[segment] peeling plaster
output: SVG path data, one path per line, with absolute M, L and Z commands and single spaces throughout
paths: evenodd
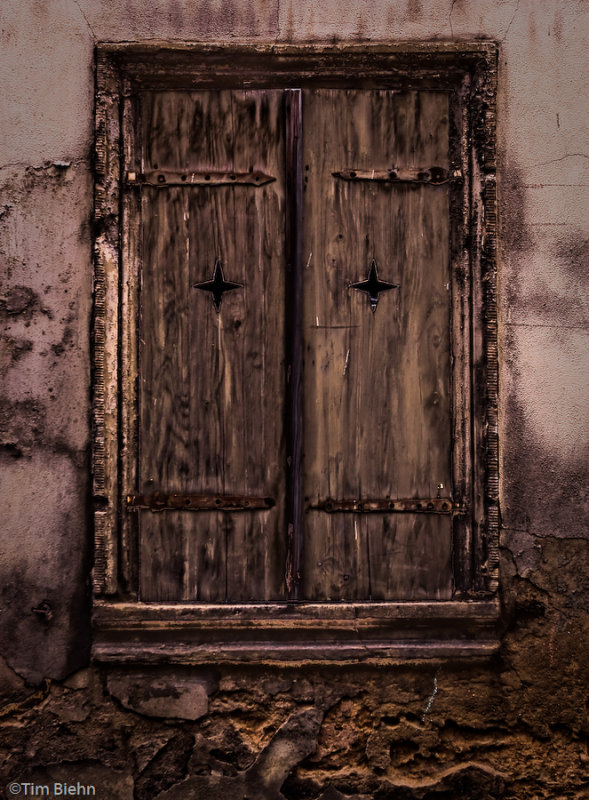
M 518 353 L 519 375 L 519 392 L 529 399 L 525 408 L 525 417 L 533 436 L 546 451 L 553 453 L 555 461 L 581 461 L 589 450 L 589 428 L 587 417 L 589 406 L 589 331 L 556 327 L 528 327 L 523 324 L 525 330 L 518 330 L 512 337 L 513 345 Z

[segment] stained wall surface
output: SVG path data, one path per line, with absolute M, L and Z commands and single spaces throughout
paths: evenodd
M 1 737 L 6 753 L 3 781 L 96 785 L 99 798 L 255 797 L 260 798 L 583 798 L 589 791 L 589 723 L 587 719 L 589 580 L 589 120 L 587 112 L 589 5 L 581 0 L 398 0 L 155 0 L 148 4 L 133 0 L 4 0 L 1 9 L 0 113 L 2 120 L 0 147 L 0 562 L 2 605 L 0 640 Z M 145 672 L 103 671 L 89 664 L 91 539 L 89 474 L 92 257 L 94 43 L 101 41 L 149 41 L 255 42 L 493 40 L 500 44 L 498 127 L 500 222 L 501 479 L 501 580 L 505 627 L 500 654 L 490 662 L 395 664 L 383 669 L 219 669 Z

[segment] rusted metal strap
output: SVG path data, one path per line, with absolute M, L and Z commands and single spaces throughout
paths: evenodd
M 260 171 L 243 172 L 193 171 L 153 170 L 145 173 L 127 172 L 127 185 L 147 185 L 160 187 L 173 186 L 213 186 L 240 185 L 263 186 L 277 179 Z
M 332 173 L 333 176 L 347 181 L 370 181 L 394 183 L 417 183 L 438 185 L 453 181 L 462 180 L 462 174 L 460 170 L 448 170 L 435 166 L 429 168 L 415 167 L 417 168 L 395 167 L 390 169 L 378 170 L 347 169 Z
M 424 499 L 420 498 L 400 499 L 338 500 L 328 498 L 308 507 L 311 509 L 324 511 L 328 513 L 342 512 L 355 513 L 368 513 L 373 512 L 388 513 L 392 512 L 399 513 L 434 513 L 438 514 L 463 513 L 467 510 L 464 504 L 454 502 L 449 498 L 433 498 Z
M 179 494 L 180 493 L 166 494 L 157 492 L 150 495 L 127 495 L 127 509 L 132 510 L 138 510 L 145 509 L 153 511 L 178 510 L 199 511 L 209 511 L 213 510 L 228 511 L 239 511 L 262 510 L 272 508 L 276 502 L 271 498 L 228 495 L 215 495 Z

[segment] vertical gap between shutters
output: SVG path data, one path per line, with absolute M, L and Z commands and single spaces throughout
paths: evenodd
M 302 249 L 302 93 L 300 89 L 287 89 L 285 95 L 286 152 L 285 157 L 286 183 L 286 238 L 287 258 L 285 304 L 286 372 L 287 498 L 286 503 L 287 533 L 286 591 L 288 600 L 302 600 L 303 516 L 303 473 L 302 469 L 303 427 L 302 379 L 303 367 L 302 305 L 303 293 L 301 261 Z

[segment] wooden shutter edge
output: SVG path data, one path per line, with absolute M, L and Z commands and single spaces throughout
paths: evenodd
M 496 165 L 496 118 L 498 50 L 495 46 L 478 65 L 473 74 L 470 100 L 472 156 L 471 238 L 473 243 L 472 266 L 473 306 L 473 319 L 482 321 L 478 329 L 473 328 L 472 366 L 474 440 L 473 448 L 475 492 L 474 503 L 475 525 L 478 529 L 473 541 L 473 594 L 493 594 L 499 589 L 499 530 L 500 526 L 498 413 L 499 389 L 497 288 L 497 188 Z
M 285 158 L 286 180 L 286 237 L 287 259 L 285 302 L 285 330 L 287 342 L 287 375 L 286 388 L 287 404 L 285 425 L 287 438 L 287 559 L 285 579 L 287 595 L 290 599 L 301 599 L 304 531 L 303 474 L 303 347 L 302 322 L 303 285 L 302 264 L 302 181 L 302 93 L 300 89 L 286 89 L 285 96 L 286 153 Z
M 136 599 L 138 592 L 138 521 L 136 516 L 127 514 L 122 487 L 135 487 L 137 482 L 138 446 L 139 368 L 138 328 L 139 324 L 139 298 L 141 279 L 142 200 L 140 191 L 129 191 L 122 178 L 130 170 L 139 170 L 141 166 L 141 117 L 137 107 L 139 100 L 133 96 L 126 78 L 123 82 L 121 145 L 121 225 L 120 248 L 121 255 L 120 274 L 120 331 L 119 346 L 120 374 L 119 379 L 121 396 L 120 407 L 119 461 L 121 496 L 117 497 L 117 507 L 120 533 L 119 570 L 118 582 L 120 591 Z
M 93 435 L 92 469 L 93 475 L 95 558 L 92 580 L 95 594 L 114 594 L 117 589 L 117 530 L 118 460 L 118 373 L 119 301 L 119 185 L 120 132 L 119 115 L 120 91 L 118 74 L 108 59 L 99 54 L 97 58 L 97 84 L 95 130 L 96 143 L 94 220 L 96 232 L 94 248 L 94 297 L 92 333 L 93 393 L 92 415 Z
M 473 517 L 472 400 L 471 363 L 472 359 L 471 327 L 472 307 L 472 270 L 470 248 L 471 207 L 470 140 L 469 130 L 470 108 L 469 98 L 471 76 L 467 73 L 461 87 L 450 100 L 450 163 L 452 169 L 460 168 L 464 176 L 463 183 L 452 183 L 449 188 L 450 219 L 451 313 L 452 364 L 451 369 L 452 395 L 452 474 L 454 497 L 459 498 L 468 505 L 469 514 L 453 520 L 452 560 L 454 597 L 458 600 L 468 598 L 472 585 L 473 531 Z

